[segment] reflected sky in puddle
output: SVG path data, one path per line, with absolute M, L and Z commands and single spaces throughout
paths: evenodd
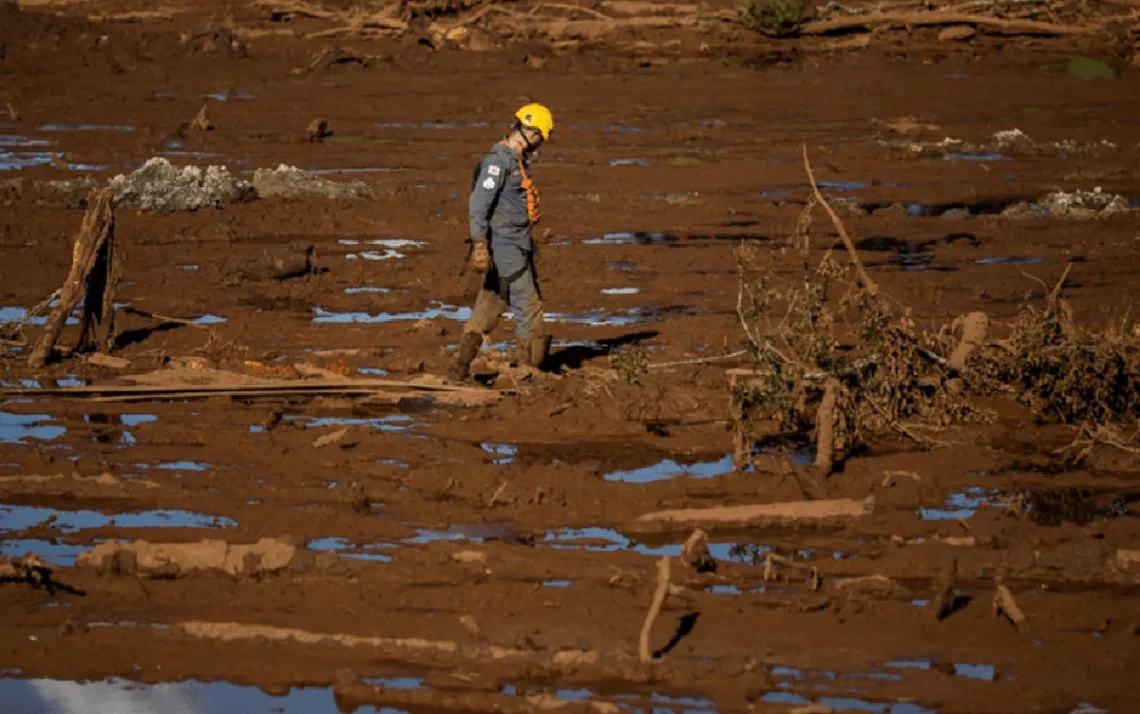
M 517 447 L 509 444 L 487 443 L 482 443 L 480 446 L 482 450 L 496 456 L 493 460 L 493 464 L 498 465 L 506 465 L 512 463 L 517 452 Z
M 625 326 L 643 323 L 660 321 L 662 317 L 646 307 L 629 308 L 625 312 L 608 313 L 601 309 L 580 313 L 545 313 L 544 322 L 553 323 L 576 324 L 594 326 Z
M 604 295 L 634 295 L 640 293 L 641 289 L 637 287 L 624 287 L 622 288 L 605 288 L 600 290 L 600 293 Z
M 53 426 L 43 423 L 52 421 L 52 416 L 44 414 L 19 414 L 0 411 L 0 444 L 27 444 L 29 439 L 40 441 L 50 441 L 58 438 L 66 434 L 66 428 L 59 426 Z M 23 388 L 39 388 L 38 383 L 33 386 L 24 384 Z
M 236 522 L 228 518 L 180 510 L 156 510 L 110 514 L 87 510 L 67 511 L 43 507 L 0 505 L 0 533 L 19 531 L 39 525 L 46 525 L 66 534 L 89 528 L 113 527 L 126 528 L 178 527 L 193 528 L 228 528 L 237 526 Z
M 670 234 L 654 232 L 616 232 L 605 234 L 601 237 L 582 240 L 582 245 L 658 245 L 679 240 L 676 236 Z
M 52 162 L 50 154 L 44 153 L 30 153 L 26 152 L 18 153 L 14 153 L 0 150 L 0 171 L 7 171 L 20 170 L 37 166 L 50 165 Z
M 440 130 L 450 130 L 474 128 L 482 128 L 490 126 L 488 122 L 479 121 L 463 122 L 403 122 L 394 121 L 376 123 L 375 126 L 379 128 L 390 129 L 417 129 Z
M 345 288 L 344 292 L 349 295 L 356 294 L 381 294 L 390 292 L 389 288 L 366 286 L 359 287 L 355 287 Z
M 1000 492 L 998 490 L 979 487 L 969 487 L 962 491 L 948 495 L 944 508 L 918 508 L 918 514 L 922 520 L 934 520 L 967 519 L 973 517 L 980 506 L 984 503 L 991 506 L 1004 507 L 994 502 Z
M 626 158 L 609 159 L 609 165 L 613 167 L 626 167 L 631 166 L 644 167 L 653 166 L 656 162 L 653 160 L 648 159 Z
M 607 268 L 615 270 L 619 270 L 628 272 L 636 270 L 637 263 L 633 261 L 613 261 L 607 263 Z
M 354 426 L 389 432 L 404 432 L 414 425 L 414 420 L 410 416 L 402 414 L 393 414 L 382 417 L 311 417 L 292 415 L 285 417 L 286 421 L 302 423 L 305 428 L 337 427 Z
M 50 564 L 62 567 L 69 567 L 73 565 L 78 555 L 89 547 L 54 542 L 42 539 L 15 539 L 13 540 L 0 541 L 0 555 L 8 557 L 22 557 L 30 553 L 34 554 Z M 3 528 L 3 520 L 0 518 L 0 528 Z
M 976 259 L 974 264 L 981 265 L 1012 265 L 1016 266 L 1039 265 L 1047 265 L 1056 263 L 1056 261 L 1046 259 L 1039 256 L 994 256 Z
M 608 482 L 647 483 L 672 479 L 682 477 L 704 479 L 720 476 L 733 472 L 735 468 L 731 454 L 715 462 L 704 462 L 688 465 L 682 465 L 670 459 L 666 459 L 656 464 L 639 469 L 628 471 L 620 471 L 607 474 L 602 477 Z
M 198 325 L 213 325 L 225 323 L 226 319 L 217 315 L 207 314 L 194 319 L 193 322 Z
M 116 679 L 94 682 L 82 682 L 41 679 L 0 679 L 0 701 L 5 702 L 6 711 L 48 714 L 247 714 L 267 712 L 278 714 L 331 714 L 339 711 L 331 688 L 293 688 L 285 696 L 272 696 L 255 688 L 224 682 L 203 682 L 195 680 L 155 684 L 144 684 Z M 356 710 L 356 714 L 401 714 L 400 709 L 364 707 Z
M 876 702 L 848 697 L 824 697 L 814 702 L 799 694 L 785 691 L 770 691 L 759 700 L 768 703 L 795 706 L 808 706 L 814 704 L 840 712 L 867 712 L 871 714 L 935 714 L 934 711 L 910 702 Z
M 10 147 L 11 148 L 42 146 L 47 146 L 53 144 L 49 140 L 43 139 L 34 139 L 17 135 L 0 135 L 0 148 Z
M 320 307 L 313 307 L 313 324 L 372 324 L 442 318 L 455 321 L 465 321 L 469 319 L 471 314 L 471 308 L 448 305 L 434 300 L 427 309 L 415 312 L 395 313 L 384 312 L 376 314 L 364 312 L 332 312 Z
M 37 127 L 38 130 L 48 132 L 89 131 L 135 132 L 135 127 L 128 125 L 111 125 L 89 124 L 47 124 Z
M 391 677 L 387 678 L 365 678 L 362 680 L 366 685 L 381 687 L 385 689 L 400 691 L 427 690 L 422 679 L 413 677 Z
M 626 537 L 613 529 L 602 527 L 587 527 L 585 528 L 565 528 L 555 531 L 548 531 L 543 537 L 541 542 L 556 550 L 582 550 L 596 552 L 630 551 L 641 555 L 658 556 L 676 556 L 681 554 L 682 543 L 651 546 L 643 544 Z M 754 558 L 770 550 L 767 546 L 752 544 L 742 544 L 727 542 L 715 542 L 709 544 L 709 553 L 714 559 L 735 562 L 751 563 Z
M 563 589 L 572 587 L 575 581 L 571 580 L 552 579 L 542 581 L 542 586 L 550 588 Z
M 382 543 L 373 543 L 360 546 L 343 538 L 333 537 L 328 537 L 311 540 L 307 545 L 308 550 L 320 552 L 330 551 L 335 552 L 341 557 L 350 559 L 377 562 L 389 562 L 393 560 L 391 556 L 377 551 L 396 548 L 396 544 Z
M 5 307 L 0 307 L 0 324 L 16 322 L 27 322 L 27 324 L 35 325 L 39 326 L 46 325 L 48 318 L 48 314 L 42 314 L 27 320 L 27 309 L 22 307 L 14 306 L 7 306 Z M 74 325 L 79 324 L 77 317 L 81 308 L 81 304 L 66 321 L 66 325 Z M 59 301 L 54 300 L 49 303 L 48 307 L 55 308 Z M 2 154 L 0 154 L 0 162 L 3 161 Z M 116 303 L 116 307 L 122 306 L 122 304 Z
M 978 162 L 987 161 L 996 161 L 1005 160 L 1006 158 L 1003 154 L 992 152 L 956 152 L 944 154 L 941 158 L 950 161 Z
M 952 663 L 952 668 L 955 676 L 982 681 L 994 681 L 997 677 L 995 665 L 982 663 Z M 909 669 L 925 671 L 931 671 L 934 667 L 930 659 L 916 659 L 912 660 L 897 660 L 884 663 L 886 667 L 897 669 Z
M 869 187 L 869 183 L 860 181 L 818 181 L 817 185 L 823 190 L 839 193 L 854 191 Z
M 247 93 L 228 91 L 216 92 L 203 95 L 203 98 L 207 99 L 211 99 L 219 101 L 246 100 L 254 99 L 255 95 L 251 93 Z

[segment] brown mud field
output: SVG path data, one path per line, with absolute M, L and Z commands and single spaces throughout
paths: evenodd
M 1134 403 L 1107 438 L 1034 409 L 1012 392 L 968 396 L 984 419 L 948 419 L 919 438 L 919 424 L 890 421 L 826 467 L 815 467 L 817 430 L 757 421 L 738 461 L 732 375 L 753 367 L 739 309 L 742 256 L 771 276 L 779 303 L 829 251 L 837 264 L 851 261 L 822 206 L 805 215 L 811 193 L 803 151 L 879 293 L 924 336 L 972 311 L 989 315 L 989 340 L 1005 339 L 1028 308 L 1046 312 L 1062 288 L 1068 325 L 1135 339 L 1140 258 L 1140 76 L 1132 65 L 1127 28 L 1052 37 L 982 25 L 964 42 L 924 24 L 787 39 L 761 37 L 729 22 L 731 3 L 712 3 L 720 23 L 690 25 L 687 4 L 589 3 L 589 12 L 510 2 L 499 22 L 551 15 L 607 25 L 605 37 L 572 28 L 503 40 L 498 25 L 441 40 L 424 14 L 387 33 L 336 33 L 345 7 L 220 2 L 158 7 L 108 2 L 0 4 L 0 562 L 0 712 L 868 712 L 890 714 L 1140 712 L 1140 489 Z M 558 127 L 533 170 L 544 199 L 538 265 L 554 350 L 542 373 L 509 366 L 510 321 L 505 319 L 474 368 L 480 382 L 451 392 L 442 381 L 477 285 L 464 274 L 469 172 L 526 100 L 552 106 Z M 70 352 L 81 330 L 71 318 L 45 368 L 28 366 L 52 305 L 31 314 L 65 282 L 77 233 L 99 187 L 159 156 L 177 167 L 227 166 L 231 179 L 256 185 L 188 212 L 119 200 L 114 209 L 114 250 L 121 267 L 110 356 Z M 753 518 L 642 518 L 656 511 L 777 504 Z M 279 191 L 257 169 L 302 168 L 302 189 Z M 698 524 L 707 533 L 709 558 L 697 569 L 681 549 Z M 1103 59 L 1113 78 L 1073 77 L 1072 57 Z M 838 320 L 837 355 L 859 342 L 859 325 Z M 649 4 L 677 22 L 617 22 Z M 155 372 L 159 392 L 111 390 Z M 642 628 L 658 594 L 665 598 L 643 644 Z M 333 133 L 313 138 L 306 128 L 320 117 Z M 1100 18 L 1038 17 L 1070 27 Z M 189 127 L 205 103 L 211 130 Z

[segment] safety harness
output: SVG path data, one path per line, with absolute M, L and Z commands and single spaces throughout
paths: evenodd
M 537 187 L 535 186 L 526 169 L 523 157 L 523 153 L 521 149 L 517 149 L 516 154 L 519 170 L 521 177 L 521 186 L 526 193 L 528 221 L 532 227 L 538 223 L 541 217 L 540 208 L 540 199 Z M 504 140 L 503 144 L 509 146 Z

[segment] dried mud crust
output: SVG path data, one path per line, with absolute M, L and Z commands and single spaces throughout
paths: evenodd
M 0 669 L 33 678 L 225 679 L 280 692 L 295 684 L 333 686 L 345 711 L 361 703 L 416 711 L 599 711 L 636 701 L 645 709 L 672 706 L 652 695 L 708 701 L 718 711 L 785 711 L 810 705 L 920 712 L 1072 711 L 1083 703 L 1126 713 L 1139 707 L 1132 674 L 1140 666 L 1135 461 L 1126 452 L 1096 450 L 1079 469 L 1055 452 L 1073 442 L 1069 430 L 1040 423 L 1012 400 L 994 399 L 994 422 L 950 429 L 938 436 L 952 444 L 926 453 L 885 441 L 823 479 L 803 466 L 802 444 L 762 440 L 756 473 L 732 473 L 727 367 L 733 360 L 652 370 L 612 369 L 607 351 L 643 347 L 650 365 L 732 353 L 744 344 L 737 318 L 736 249 L 742 242 L 782 281 L 801 278 L 802 258 L 788 247 L 809 191 L 799 161 L 807 142 L 822 189 L 842 207 L 863 259 L 882 292 L 912 308 L 918 325 L 946 324 L 960 315 L 988 314 L 993 340 L 1007 335 L 1026 295 L 1037 306 L 1071 260 L 1066 293 L 1073 319 L 1083 326 L 1121 319 L 1130 303 L 1140 251 L 1134 210 L 1057 221 L 1036 210 L 1015 220 L 1008 207 L 1054 205 L 1056 195 L 1140 196 L 1136 76 L 1084 83 L 1045 72 L 1078 40 L 1051 40 L 1044 51 L 1000 52 L 981 45 L 974 55 L 904 46 L 765 67 L 723 62 L 646 62 L 624 52 L 551 53 L 540 71 L 517 46 L 497 52 L 432 51 L 410 40 L 304 38 L 325 25 L 297 17 L 301 31 L 256 35 L 283 28 L 251 8 L 238 8 L 238 46 L 213 27 L 212 5 L 134 25 L 0 13 L 0 106 L 11 102 L 19 121 L 0 115 L 0 134 L 49 144 L 0 147 L 24 154 L 62 155 L 0 174 L 0 308 L 31 308 L 60 287 L 83 210 L 82 176 L 99 186 L 161 154 L 175 166 L 227 166 L 231 179 L 254 183 L 257 169 L 297 166 L 339 186 L 362 182 L 367 197 L 268 196 L 169 214 L 124 206 L 115 214 L 125 278 L 115 298 L 134 309 L 189 320 L 216 315 L 196 327 L 119 310 L 120 349 L 102 365 L 77 357 L 31 373 L 18 352 L 4 358 L 4 387 L 34 380 L 106 380 L 174 365 L 293 380 L 311 369 L 443 374 L 475 284 L 459 277 L 471 167 L 524 96 L 554 105 L 560 118 L 536 171 L 545 215 L 539 269 L 562 376 L 503 373 L 494 384 L 520 393 L 483 408 L 426 408 L 332 398 L 99 403 L 46 397 L 3 398 L 0 423 L 0 538 L 7 556 L 40 550 L 47 563 L 0 566 Z M 648 643 L 655 652 L 651 665 L 638 662 L 638 636 L 656 587 L 657 556 L 678 554 L 694 523 L 708 528 L 715 573 L 698 573 L 673 559 L 672 586 Z M 784 504 L 808 499 L 826 517 L 770 520 L 771 508 L 745 528 L 699 521 L 648 529 L 638 519 L 652 513 Z M 1019 129 L 1039 146 L 1112 142 L 1112 152 L 1021 151 L 990 147 L 995 131 Z M 977 161 L 896 149 L 897 140 L 933 145 L 950 136 L 979 148 Z M 424 678 L 425 691 L 381 691 L 362 680 L 409 674 Z M 811 231 L 814 262 L 838 238 L 818 223 Z M 280 278 L 268 266 L 305 256 L 303 277 Z M 993 597 L 1007 587 L 1025 621 L 1014 623 Z M 182 131 L 206 100 L 214 130 Z M 333 135 L 311 143 L 305 132 L 315 116 L 326 119 Z M 955 665 L 990 665 L 983 680 L 957 674 Z M 681 36 L 684 52 L 699 57 L 701 37 Z M 493 353 L 476 363 L 478 374 L 501 366 Z M 559 691 L 590 690 L 585 702 L 556 697 Z

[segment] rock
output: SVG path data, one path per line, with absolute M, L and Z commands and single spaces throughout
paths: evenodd
M 486 562 L 487 558 L 486 554 L 478 551 L 462 551 L 451 554 L 451 560 L 458 563 L 482 563 Z
M 1049 194 L 1032 204 L 1026 203 L 1015 204 L 1005 209 L 1001 215 L 1006 218 L 1025 219 L 1045 219 L 1056 218 L 1087 219 L 1105 217 L 1129 212 L 1133 210 L 1127 198 L 1121 195 L 1103 192 L 1098 186 L 1093 191 L 1057 192 Z
M 101 574 L 125 575 L 135 573 L 146 576 L 176 578 L 191 572 L 214 570 L 225 572 L 231 575 L 253 575 L 280 571 L 289 566 L 297 552 L 297 547 L 278 539 L 264 538 L 252 545 L 233 545 L 217 540 L 206 540 L 194 543 L 160 544 L 141 541 L 126 543 L 111 541 L 101 543 L 90 550 L 80 553 L 76 560 L 77 567 L 93 567 Z
M 225 204 L 244 200 L 257 196 L 250 183 L 232 177 L 225 166 L 210 166 L 203 170 L 196 166 L 176 167 L 164 158 L 156 157 L 146 162 L 143 167 L 128 175 L 116 175 L 109 183 L 117 207 L 129 209 L 162 212 L 194 211 L 204 208 L 222 208 Z
M 970 219 L 972 215 L 969 209 L 965 208 L 956 208 L 945 211 L 940 217 L 943 221 L 957 221 Z
M 938 34 L 938 41 L 965 41 L 974 38 L 977 34 L 975 28 L 965 25 L 947 27 Z
M 208 105 L 204 103 L 195 117 L 189 125 L 189 129 L 196 131 L 210 131 L 215 128 L 210 121 L 208 115 Z
M 1005 130 L 994 133 L 991 139 L 992 146 L 997 149 L 1006 150 L 1019 147 L 1029 148 L 1035 145 L 1031 138 L 1019 129 L 1015 128 L 1011 130 Z
M 99 353 L 95 353 L 87 358 L 87 363 L 95 366 L 118 370 L 124 370 L 129 368 L 131 363 L 127 359 Z
M 306 130 L 309 142 L 321 142 L 327 137 L 333 135 L 327 120 L 322 118 L 315 118 L 309 125 Z
M 337 431 L 327 434 L 316 439 L 312 444 L 313 448 L 319 449 L 342 441 L 348 434 L 350 429 L 346 427 Z
M 282 164 L 275 169 L 260 169 L 255 172 L 253 179 L 253 186 L 260 197 L 294 197 L 306 195 L 320 195 L 330 199 L 357 198 L 368 194 L 367 186 L 362 182 L 339 182 L 327 180 L 301 169 Z

